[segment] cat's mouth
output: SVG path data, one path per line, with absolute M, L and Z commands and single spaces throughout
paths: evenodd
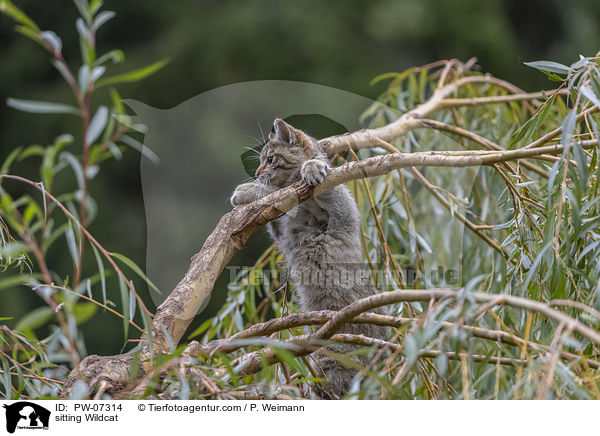
M 266 171 L 262 171 L 258 176 L 255 181 L 268 192 L 272 192 L 272 191 L 288 186 L 301 179 L 300 178 L 299 170 L 298 172 L 285 173 L 284 174 L 278 173 L 273 174 Z
M 256 178 L 258 183 L 264 190 L 268 192 L 269 191 L 273 189 L 271 188 L 279 188 L 274 186 L 273 186 L 271 178 L 268 174 L 267 174 L 263 172 Z

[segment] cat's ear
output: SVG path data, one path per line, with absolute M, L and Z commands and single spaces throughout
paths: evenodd
M 304 133 L 304 132 L 293 127 L 281 119 L 277 118 L 274 122 L 274 127 L 275 133 L 273 137 L 270 134 L 270 139 L 274 139 L 279 142 L 295 147 L 303 149 L 306 155 L 310 157 L 315 156 L 315 151 L 314 140 Z
M 281 142 L 292 145 L 296 140 L 296 136 L 295 129 L 280 118 L 274 120 L 275 137 Z

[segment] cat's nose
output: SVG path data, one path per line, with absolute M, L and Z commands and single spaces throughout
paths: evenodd
M 255 175 L 257 178 L 264 169 L 264 165 L 260 164 L 255 173 Z

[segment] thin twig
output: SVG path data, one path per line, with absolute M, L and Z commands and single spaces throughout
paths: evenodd
M 102 252 L 118 275 L 121 276 L 137 300 L 139 305 L 149 317 L 153 317 L 153 315 L 148 309 L 130 281 L 127 278 L 120 268 L 115 263 L 110 254 L 88 231 L 69 211 L 66 207 L 51 194 L 42 188 L 40 182 L 35 182 L 19 176 L 7 174 L 1 174 L 0 178 L 16 180 L 31 185 L 40 191 L 43 195 L 47 196 L 56 204 L 57 204 L 64 214 L 79 226 L 81 230 L 94 245 Z

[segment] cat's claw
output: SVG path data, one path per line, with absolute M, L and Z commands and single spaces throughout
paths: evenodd
M 316 159 L 312 159 L 307 161 L 302 165 L 301 172 L 301 177 L 304 182 L 311 186 L 319 185 L 325 178 L 327 174 L 328 169 L 328 165 L 324 162 Z

